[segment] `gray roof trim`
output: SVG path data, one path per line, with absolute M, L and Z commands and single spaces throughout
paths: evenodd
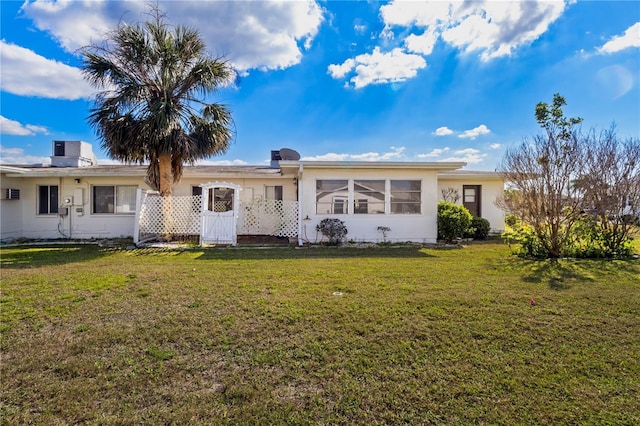
M 439 173 L 438 177 L 445 179 L 455 180 L 472 179 L 476 179 L 480 178 L 485 179 L 503 180 L 500 174 L 494 171 L 484 171 L 462 170 L 455 170 L 453 171 L 448 171 Z
M 305 169 L 309 169 L 313 168 L 318 169 L 409 169 L 432 170 L 455 170 L 468 165 L 464 162 L 400 162 L 360 161 L 280 161 L 280 167 L 292 167 L 301 164 Z
M 88 167 L 34 167 L 12 168 L 6 173 L 11 173 L 21 177 L 103 177 L 107 176 L 128 177 L 141 177 L 146 176 L 147 165 L 99 165 Z M 244 178 L 251 177 L 281 177 L 281 171 L 267 166 L 185 166 L 183 173 L 183 178 L 198 177 L 211 177 L 215 176 L 234 177 L 240 177 Z
M 28 170 L 23 167 L 10 166 L 4 165 L 0 165 L 0 173 L 13 174 L 17 174 L 21 175 L 27 172 Z

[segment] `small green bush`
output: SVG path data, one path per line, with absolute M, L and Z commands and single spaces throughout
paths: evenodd
M 329 239 L 329 244 L 337 245 L 343 241 L 348 232 L 348 231 L 343 221 L 335 218 L 326 218 L 321 221 L 316 227 L 316 231 L 320 232 Z
M 437 218 L 438 232 L 438 239 L 450 242 L 454 241 L 457 238 L 462 238 L 467 230 L 471 226 L 472 218 L 471 213 L 465 207 L 450 202 L 440 201 L 438 204 L 438 214 Z
M 513 214 L 507 214 L 505 217 L 505 224 L 510 227 L 513 228 L 517 225 L 518 221 L 518 217 Z
M 478 240 L 482 240 L 486 239 L 490 231 L 491 227 L 489 222 L 487 219 L 479 217 L 473 217 L 471 224 L 465 236 Z
M 520 245 L 516 250 L 514 247 L 514 253 L 522 257 L 529 257 L 543 259 L 548 257 L 548 252 L 537 236 L 532 228 L 528 226 L 520 224 L 520 222 L 516 222 L 512 230 L 502 233 L 502 237 L 509 246 L 513 248 L 512 245 Z
M 628 236 L 623 238 L 608 229 L 603 229 L 601 225 L 596 218 L 585 215 L 579 220 L 574 223 L 570 234 L 561 248 L 560 257 L 585 258 L 626 258 L 632 256 L 634 251 L 632 237 Z M 522 257 L 547 258 L 551 257 L 540 236 L 536 235 L 532 227 L 522 222 L 516 218 L 510 225 L 510 229 L 502 234 L 503 239 L 511 246 L 515 244 L 514 253 Z

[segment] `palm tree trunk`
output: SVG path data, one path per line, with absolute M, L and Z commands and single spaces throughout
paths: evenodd
M 163 238 L 170 239 L 172 233 L 173 223 L 171 199 L 172 191 L 172 183 L 171 154 L 161 154 L 159 157 L 159 191 L 162 201 L 162 220 Z
M 172 185 L 173 179 L 171 165 L 171 154 L 161 154 L 159 157 L 159 191 L 161 196 L 164 197 L 170 196 L 172 192 Z

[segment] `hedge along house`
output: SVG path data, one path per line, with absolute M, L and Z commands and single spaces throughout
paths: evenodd
M 163 199 L 153 192 L 145 182 L 146 166 L 122 165 L 97 165 L 89 143 L 77 141 L 55 141 L 51 165 L 0 166 L 2 197 L 0 208 L 0 231 L 2 241 L 21 239 L 79 239 L 133 237 L 135 241 L 159 234 L 196 236 L 202 244 L 236 244 L 240 235 L 270 235 L 288 239 L 299 244 L 320 242 L 323 238 L 315 229 L 323 218 L 336 218 L 345 222 L 350 240 L 374 242 L 383 241 L 433 243 L 437 237 L 437 203 L 446 188 L 460 193 L 460 203 L 476 210 L 476 214 L 489 220 L 493 233 L 502 232 L 505 214 L 492 203 L 503 191 L 503 182 L 496 173 L 460 171 L 465 162 L 338 162 L 305 161 L 293 150 L 272 151 L 272 164 L 255 166 L 186 166 L 181 182 L 174 186 L 172 197 Z M 384 237 L 379 227 L 390 228 Z

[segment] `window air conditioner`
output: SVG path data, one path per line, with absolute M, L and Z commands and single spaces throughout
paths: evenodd
M 7 188 L 5 192 L 5 199 L 10 200 L 19 200 L 20 198 L 20 191 L 19 189 L 15 189 Z

